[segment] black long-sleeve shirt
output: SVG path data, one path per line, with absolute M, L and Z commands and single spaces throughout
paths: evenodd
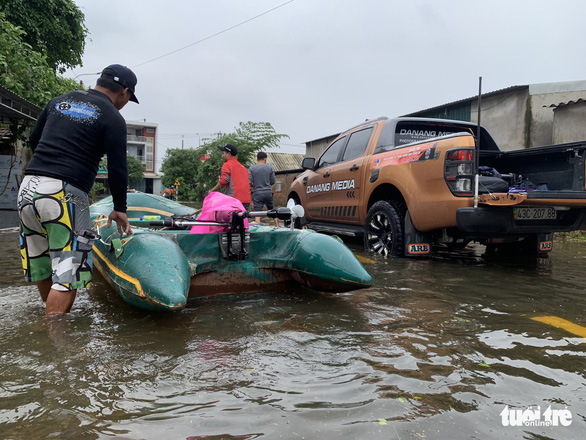
M 128 182 L 126 136 L 126 125 L 125 120 L 106 95 L 98 91 L 92 89 L 87 91 L 74 91 L 52 99 L 42 111 L 30 136 L 33 155 L 26 169 L 27 174 L 51 177 L 66 181 L 86 192 L 90 191 L 94 183 L 102 156 L 107 153 L 109 186 L 113 197 L 114 210 L 126 213 L 126 194 Z

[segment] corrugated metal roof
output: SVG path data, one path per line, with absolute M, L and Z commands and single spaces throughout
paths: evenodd
M 5 118 L 9 120 L 15 119 L 18 120 L 30 120 L 35 121 L 42 110 L 41 108 L 35 105 L 2 86 L 0 86 L 0 96 L 1 100 L 0 105 L 0 118 L 3 122 Z
M 497 95 L 524 89 L 528 89 L 531 94 L 539 94 L 554 93 L 586 90 L 586 81 L 567 81 L 565 82 L 544 83 L 525 85 L 517 85 L 482 94 L 481 98 L 488 98 Z M 415 116 L 427 112 L 472 101 L 476 101 L 478 99 L 478 95 L 468 98 L 444 104 L 404 115 L 405 116 Z M 551 107 L 555 107 L 553 104 Z
M 561 102 L 557 104 L 552 104 L 548 106 L 544 106 L 544 107 L 557 108 L 575 104 L 583 102 L 586 102 L 586 99 L 585 99 L 580 98 L 576 100 L 572 100 L 565 102 Z
M 322 141 L 327 140 L 330 138 L 334 138 L 338 136 L 339 136 L 340 132 L 333 134 L 316 139 L 309 140 L 304 142 L 307 146 L 308 143 L 318 142 Z
M 478 95 L 475 96 L 451 102 L 433 107 L 426 109 L 417 111 L 409 114 L 402 115 L 406 117 L 411 116 L 416 116 L 428 112 L 451 106 L 452 106 L 478 100 Z M 484 99 L 497 95 L 505 93 L 512 92 L 523 89 L 527 89 L 530 87 L 527 85 L 515 85 L 517 86 L 512 86 L 487 93 L 484 93 L 480 96 Z
M 304 154 L 282 153 L 267 152 L 267 163 L 274 167 L 275 172 L 280 172 L 301 170 L 301 162 L 305 156 Z

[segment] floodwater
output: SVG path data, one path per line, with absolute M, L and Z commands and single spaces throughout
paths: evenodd
M 0 438 L 8 439 L 321 439 L 582 439 L 586 430 L 586 337 L 585 291 L 586 242 L 557 242 L 549 259 L 485 262 L 480 245 L 459 256 L 442 254 L 430 260 L 376 259 L 362 252 L 359 242 L 348 244 L 361 257 L 375 281 L 372 288 L 341 294 L 324 294 L 306 290 L 193 300 L 184 311 L 168 314 L 149 314 L 124 304 L 97 273 L 92 287 L 79 293 L 71 315 L 47 321 L 36 289 L 22 280 L 15 229 L 0 234 L 0 405 Z M 567 330 L 531 318 L 553 315 L 578 325 Z

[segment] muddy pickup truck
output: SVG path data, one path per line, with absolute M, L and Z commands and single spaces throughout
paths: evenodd
M 461 121 L 417 118 L 380 118 L 367 121 L 345 132 L 336 138 L 318 159 L 306 157 L 301 166 L 306 170 L 294 180 L 289 189 L 289 197 L 303 206 L 309 228 L 339 235 L 363 236 L 365 248 L 385 256 L 428 257 L 439 244 L 458 251 L 472 241 L 487 245 L 487 253 L 509 249 L 535 255 L 543 255 L 552 250 L 553 233 L 583 229 L 586 219 L 585 163 L 586 142 L 581 142 L 503 152 L 485 128 Z

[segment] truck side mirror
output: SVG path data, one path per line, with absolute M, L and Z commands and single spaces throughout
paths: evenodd
M 303 159 L 302 164 L 302 168 L 305 169 L 309 169 L 314 170 L 315 164 L 315 158 L 311 157 L 307 157 Z

